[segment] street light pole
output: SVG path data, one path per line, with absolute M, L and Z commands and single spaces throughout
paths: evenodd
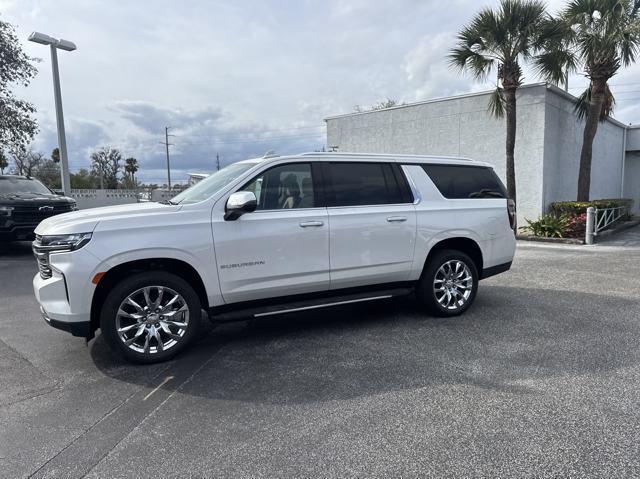
M 33 32 L 29 37 L 30 41 L 41 44 L 50 46 L 54 89 L 54 97 L 56 113 L 57 130 L 58 138 L 58 146 L 60 154 L 61 172 L 61 183 L 62 189 L 65 195 L 69 195 L 71 191 L 67 149 L 63 115 L 62 102 L 57 53 L 57 49 L 68 51 L 74 51 L 76 47 L 75 43 L 62 39 L 57 39 L 38 32 Z
M 65 195 L 69 195 L 71 190 L 66 140 L 62 103 L 57 54 L 57 48 L 54 44 L 50 45 L 53 77 L 54 89 L 54 97 L 56 113 L 58 144 L 60 154 L 61 172 L 61 183 L 62 189 Z

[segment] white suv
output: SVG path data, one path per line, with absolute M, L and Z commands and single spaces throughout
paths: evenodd
M 45 320 L 53 326 L 90 339 L 98 327 L 111 347 L 134 362 L 157 362 L 173 356 L 194 340 L 204 308 L 213 321 L 258 317 L 378 299 L 413 293 L 428 312 L 441 316 L 456 316 L 469 308 L 475 298 L 479 280 L 509 269 L 515 252 L 515 210 L 496 174 L 488 164 L 464 159 L 419 156 L 336 153 L 306 153 L 301 155 L 253 159 L 231 164 L 165 203 L 145 203 L 92 209 L 54 216 L 38 224 L 33 249 L 40 268 L 32 283 Z

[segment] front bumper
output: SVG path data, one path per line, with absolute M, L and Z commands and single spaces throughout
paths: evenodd
M 69 295 L 65 278 L 62 274 L 55 272 L 51 278 L 43 279 L 38 272 L 34 277 L 33 282 L 34 294 L 42 310 L 46 312 L 47 318 L 56 322 L 71 323 L 89 321 L 89 313 L 73 313 L 68 299 Z
M 64 331 L 69 332 L 74 336 L 79 337 L 89 337 L 91 332 L 91 328 L 90 321 L 65 322 L 50 318 L 48 314 L 41 305 L 41 313 L 44 319 L 49 325 L 53 327 Z
M 39 272 L 33 278 L 33 290 L 42 312 L 45 320 L 52 326 L 71 333 L 75 336 L 89 337 L 91 314 L 91 303 L 96 286 L 89 281 L 95 273 L 94 268 L 98 267 L 99 261 L 85 248 L 72 252 L 61 252 L 50 255 L 51 277 L 43 278 Z

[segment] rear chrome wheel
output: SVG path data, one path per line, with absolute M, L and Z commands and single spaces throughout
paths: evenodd
M 478 285 L 478 275 L 476 265 L 470 257 L 461 251 L 453 250 L 440 250 L 433 253 L 430 257 L 416 288 L 417 299 L 427 311 L 434 315 L 446 317 L 455 316 L 461 314 L 469 308 L 475 298 Z
M 472 292 L 474 283 L 472 274 L 467 264 L 460 260 L 449 260 L 440 266 L 436 272 L 433 283 L 433 289 L 436 299 L 441 306 L 448 310 L 455 310 L 463 307 L 470 297 Z
M 174 347 L 184 337 L 189 321 L 189 308 L 184 298 L 178 293 L 172 289 L 164 286 L 153 285 L 136 290 L 122 301 L 118 309 L 115 322 L 117 334 L 124 345 L 136 352 L 141 353 L 156 354 Z
M 189 344 L 196 336 L 202 312 L 202 308 L 199 297 L 189 283 L 180 277 L 164 271 L 151 271 L 134 274 L 124 278 L 114 286 L 108 294 L 103 305 L 100 318 L 100 327 L 107 343 L 117 352 L 130 361 L 140 363 L 150 363 L 164 361 L 174 356 Z

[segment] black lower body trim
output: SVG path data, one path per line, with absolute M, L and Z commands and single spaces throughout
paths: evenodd
M 508 262 L 501 264 L 483 269 L 482 274 L 480 279 L 484 279 L 493 276 L 507 271 L 511 268 L 512 262 Z
M 88 338 L 91 332 L 90 321 L 72 322 L 64 322 L 49 318 L 46 313 L 42 310 L 43 319 L 51 326 L 54 328 L 68 332 L 73 335 L 71 336 Z
M 382 284 L 335 290 L 330 290 L 314 293 L 272 298 L 231 304 L 209 309 L 209 313 L 214 321 L 224 322 L 248 319 L 252 317 L 258 317 L 329 306 L 337 306 L 341 304 L 364 301 L 385 297 L 390 297 L 406 295 L 413 293 L 416 284 L 412 282 L 401 282 L 403 283 Z

